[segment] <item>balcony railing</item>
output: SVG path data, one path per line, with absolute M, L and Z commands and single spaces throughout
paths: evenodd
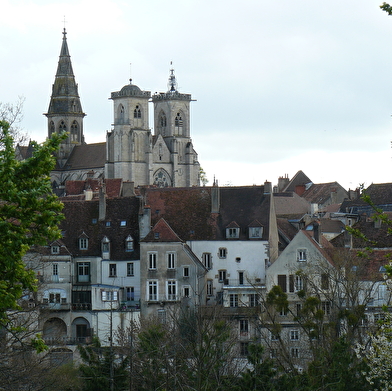
M 265 280 L 260 278 L 245 278 L 241 279 L 225 279 L 222 281 L 224 287 L 228 286 L 233 287 L 255 287 L 260 288 L 265 285 Z

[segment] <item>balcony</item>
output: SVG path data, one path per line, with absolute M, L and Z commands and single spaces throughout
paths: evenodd
M 75 311 L 87 311 L 91 310 L 92 306 L 91 303 L 72 303 L 72 310 Z
M 70 303 L 44 303 L 40 305 L 40 309 L 42 310 L 61 311 L 69 311 L 70 309 Z
M 233 287 L 237 288 L 241 287 L 246 288 L 254 288 L 258 289 L 265 288 L 265 280 L 264 280 L 260 278 L 245 278 L 241 279 L 225 279 L 222 281 L 224 289 L 225 288 Z

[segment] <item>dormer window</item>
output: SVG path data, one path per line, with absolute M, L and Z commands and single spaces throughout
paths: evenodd
M 60 253 L 60 247 L 57 245 L 52 245 L 51 248 L 51 254 L 52 254 L 56 255 Z
M 101 244 L 102 250 L 102 257 L 107 259 L 108 257 L 109 259 L 110 247 L 110 241 L 106 235 L 102 240 Z
M 125 251 L 130 252 L 134 250 L 134 243 L 133 239 L 131 235 L 128 235 L 128 236 L 125 241 Z
M 249 227 L 249 238 L 252 239 L 256 239 L 256 238 L 260 239 L 262 236 L 263 228 L 261 227 Z
M 88 250 L 88 239 L 87 235 L 83 232 L 83 234 L 79 239 L 79 250 Z
M 232 228 L 226 228 L 226 238 L 232 239 L 235 238 L 239 238 L 239 233 L 240 229 L 236 227 L 234 229 L 234 227 Z

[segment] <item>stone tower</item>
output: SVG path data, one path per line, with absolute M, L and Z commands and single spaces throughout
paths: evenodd
M 84 144 L 83 125 L 83 119 L 86 114 L 83 112 L 78 91 L 78 85 L 76 84 L 68 48 L 65 29 L 64 27 L 62 45 L 56 74 L 54 83 L 52 87 L 52 93 L 48 111 L 45 115 L 48 120 L 48 138 L 54 132 L 58 133 L 64 131 L 69 132 L 69 137 L 63 141 L 58 152 L 58 166 L 62 168 L 73 150 L 74 146 Z
M 105 178 L 123 178 L 123 180 L 133 182 L 135 186 L 155 185 L 161 187 L 186 187 L 198 185 L 200 168 L 197 158 L 197 154 L 194 150 L 190 136 L 190 110 L 189 106 L 192 99 L 190 94 L 182 94 L 178 92 L 173 68 L 169 80 L 169 90 L 164 93 L 158 93 L 151 96 L 150 91 L 143 91 L 131 82 L 120 90 L 111 94 L 113 102 L 114 118 L 114 126 L 112 131 L 107 134 L 107 161 L 105 167 Z M 154 124 L 155 134 L 152 135 L 148 121 L 148 104 L 151 98 L 154 105 Z
M 165 93 L 154 94 L 152 98 L 154 106 L 154 123 L 155 135 L 158 139 L 162 138 L 170 153 L 170 167 L 167 168 L 171 178 L 171 186 L 180 187 L 185 187 L 194 186 L 199 184 L 199 178 L 200 166 L 198 162 L 197 153 L 194 151 L 190 134 L 190 103 L 192 99 L 190 94 L 183 94 L 178 92 L 176 79 L 174 73 L 174 69 L 171 68 L 168 86 L 168 91 Z M 153 180 L 154 184 L 159 184 L 160 178 L 167 165 L 162 163 L 162 167 L 154 172 Z M 157 163 L 162 159 L 159 153 L 159 160 Z
M 151 132 L 149 128 L 149 117 L 148 104 L 151 94 L 149 91 L 143 91 L 130 80 L 130 84 L 126 85 L 121 90 L 110 94 L 113 101 L 114 120 L 112 132 L 107 134 L 107 162 L 105 166 L 105 178 L 123 178 L 123 180 L 133 182 L 137 185 L 147 185 L 150 183 L 149 176 L 152 163 L 151 148 L 152 141 Z

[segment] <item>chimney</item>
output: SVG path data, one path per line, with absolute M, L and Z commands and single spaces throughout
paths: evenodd
M 218 185 L 218 181 L 217 180 L 216 182 L 214 178 L 214 186 L 212 186 L 211 191 L 211 213 L 220 213 L 220 189 Z
M 264 184 L 264 195 L 268 194 L 272 194 L 272 186 L 271 182 L 265 181 Z
M 99 221 L 102 221 L 106 219 L 106 195 L 105 190 L 103 185 L 99 190 Z
M 313 226 L 313 236 L 316 242 L 319 243 L 320 243 L 320 232 L 321 228 L 319 223 L 316 221 L 314 221 Z

